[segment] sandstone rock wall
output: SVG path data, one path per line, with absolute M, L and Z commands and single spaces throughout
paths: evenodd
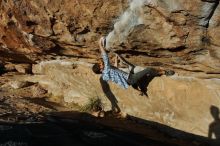
M 183 76 L 176 74 L 173 76 L 168 77 L 164 76 L 155 78 L 151 81 L 148 87 L 148 97 L 140 95 L 140 92 L 130 87 L 126 90 L 110 82 L 109 85 L 103 85 L 100 81 L 100 76 L 93 73 L 90 68 L 90 64 L 77 62 L 79 63 L 76 65 L 69 61 L 63 61 L 57 60 L 55 61 L 43 62 L 33 67 L 35 75 L 24 79 L 18 78 L 21 80 L 27 80 L 33 82 L 37 82 L 55 97 L 58 97 L 67 103 L 80 106 L 81 107 L 85 106 L 89 103 L 91 98 L 100 98 L 105 111 L 115 109 L 117 104 L 122 112 L 139 118 L 157 122 L 191 133 L 192 133 L 208 137 L 209 126 L 214 120 L 210 112 L 210 107 L 213 106 L 220 107 L 220 79 L 200 79 L 193 77 Z M 55 98 L 50 100 L 57 102 Z M 75 69 L 72 69 L 74 65 Z
M 208 126 L 212 121 L 209 109 L 211 105 L 220 106 L 219 100 L 220 90 L 219 76 L 220 72 L 220 27 L 220 7 L 217 0 L 212 2 L 205 2 L 205 0 L 155 0 L 155 6 L 143 5 L 140 17 L 143 21 L 143 23 L 132 28 L 127 37 L 123 42 L 115 42 L 112 46 L 112 50 L 126 57 L 126 59 L 135 64 L 143 67 L 150 66 L 162 67 L 166 69 L 172 69 L 180 76 L 155 78 L 148 87 L 149 98 L 139 96 L 138 92 L 132 89 L 125 91 L 116 86 L 110 84 L 108 94 L 114 95 L 118 102 L 119 107 L 125 112 L 134 116 L 155 121 L 186 131 L 201 135 L 206 136 L 208 131 Z M 79 66 L 77 69 L 72 64 L 76 61 L 69 62 L 64 61 L 44 62 L 46 58 L 48 60 L 59 58 L 75 58 L 92 63 L 96 62 L 100 55 L 97 46 L 97 40 L 103 35 L 108 35 L 114 28 L 114 24 L 119 21 L 120 16 L 129 8 L 129 0 L 53 0 L 43 0 L 39 1 L 33 0 L 1 0 L 0 5 L 0 59 L 3 65 L 10 62 L 34 64 L 38 61 L 42 61 L 45 63 L 40 64 L 40 69 L 33 70 L 34 73 L 39 75 L 31 76 L 28 80 L 38 82 L 52 94 L 58 96 L 63 97 L 66 102 L 72 102 L 83 105 L 87 103 L 88 99 L 95 96 L 101 97 L 105 105 L 106 110 L 111 109 L 111 105 L 99 82 L 99 77 L 92 74 L 89 68 Z
M 0 27 L 1 36 L 0 37 L 1 50 L 7 51 L 8 50 L 25 54 L 42 53 L 54 52 L 58 54 L 76 57 L 81 57 L 96 58 L 99 54 L 97 51 L 97 41 L 101 35 L 108 35 L 114 28 L 114 23 L 118 21 L 123 12 L 127 10 L 130 2 L 126 0 L 96 0 L 94 1 L 80 0 L 73 1 L 69 0 L 45 1 L 23 0 L 14 1 L 12 0 L 5 0 L 0 3 L 1 18 Z M 127 39 L 123 42 L 114 44 L 114 50 L 121 54 L 126 54 L 132 62 L 143 66 L 155 64 L 172 68 L 177 68 L 176 64 L 189 65 L 186 67 L 181 67 L 181 69 L 195 72 L 199 70 L 201 72 L 218 74 L 220 69 L 219 64 L 219 26 L 220 19 L 218 1 L 212 3 L 199 0 L 176 0 L 153 0 L 156 4 L 153 8 L 147 5 L 143 6 L 143 14 L 140 16 L 143 20 L 143 24 L 135 26 L 129 33 Z M 28 57 L 36 60 L 40 57 Z M 194 69 L 196 67 L 199 69 Z

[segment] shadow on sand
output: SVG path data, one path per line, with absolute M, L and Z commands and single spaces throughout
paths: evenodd
M 208 138 L 213 139 L 217 140 L 216 141 L 220 140 L 220 121 L 219 112 L 219 108 L 215 106 L 211 106 L 210 108 L 210 112 L 214 120 L 209 126 Z
M 107 115 L 103 118 L 98 118 L 91 115 L 87 113 L 71 112 L 60 112 L 56 113 L 52 113 L 45 115 L 45 121 L 41 123 L 20 124 L 16 124 L 2 123 L 0 125 L 0 145 L 4 146 L 8 145 L 25 146 L 68 146 L 72 145 L 77 146 L 88 146 L 92 145 L 101 146 L 112 146 L 116 145 L 137 146 L 207 146 L 212 145 L 213 141 L 207 138 L 200 136 L 195 135 L 178 130 L 155 122 L 148 121 L 134 117 L 128 115 L 126 119 L 117 118 L 111 114 Z
M 101 76 L 100 79 L 99 78 L 101 86 L 104 93 L 111 103 L 112 107 L 112 110 L 115 111 L 120 112 L 120 109 L 117 103 L 118 103 L 118 102 L 115 96 L 112 92 L 108 83 L 109 82 L 104 81 Z

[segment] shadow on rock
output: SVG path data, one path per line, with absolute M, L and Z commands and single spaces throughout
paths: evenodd
M 214 120 L 209 126 L 209 129 L 208 138 L 213 139 L 213 135 L 215 139 L 213 140 L 215 141 L 220 141 L 220 121 L 219 112 L 219 108 L 215 106 L 211 106 L 210 108 L 210 112 Z M 219 144 L 220 146 L 220 143 L 218 143 Z
M 207 138 L 195 135 L 188 133 L 154 122 L 148 121 L 134 117 L 128 115 L 126 119 L 118 118 L 111 116 L 107 116 L 103 118 L 98 118 L 91 115 L 87 113 L 71 112 L 59 112 L 55 113 L 52 113 L 45 115 L 45 120 L 41 123 L 19 124 L 0 123 L 0 132 L 1 134 L 0 145 L 10 145 L 29 146 L 35 146 L 43 145 L 47 146 L 51 145 L 56 146 L 69 146 L 71 145 L 82 146 L 98 145 L 103 146 L 121 145 L 132 146 L 187 146 L 209 146 L 212 141 Z
M 112 107 L 112 110 L 118 112 L 120 112 L 120 109 L 117 103 L 118 103 L 118 102 L 115 96 L 112 92 L 108 83 L 109 82 L 104 81 L 101 76 L 100 79 L 99 78 L 101 86 L 104 93 L 111 103 Z

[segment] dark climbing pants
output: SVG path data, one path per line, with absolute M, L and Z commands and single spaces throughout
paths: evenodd
M 158 71 L 156 69 L 152 68 L 147 68 L 137 73 L 131 73 L 130 72 L 129 77 L 127 81 L 129 85 L 133 85 L 138 84 L 141 79 L 143 79 L 143 77 L 154 77 L 159 75 Z

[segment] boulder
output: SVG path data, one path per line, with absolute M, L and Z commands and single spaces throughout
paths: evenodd
M 46 62 L 39 64 L 41 71 L 39 74 L 26 78 L 31 82 L 37 82 L 51 94 L 55 97 L 59 97 L 70 105 L 77 105 L 82 108 L 91 104 L 91 99 L 99 98 L 103 106 L 103 110 L 108 111 L 114 109 L 117 104 L 123 115 L 129 115 L 143 119 L 157 122 L 188 132 L 204 136 L 208 136 L 209 124 L 214 120 L 210 112 L 210 107 L 213 106 L 220 107 L 220 92 L 220 83 L 219 79 L 210 79 L 198 78 L 190 76 L 183 76 L 178 74 L 178 72 L 172 76 L 163 76 L 154 78 L 147 87 L 147 91 L 148 97 L 140 95 L 140 92 L 131 87 L 126 90 L 111 82 L 105 85 L 100 82 L 100 75 L 97 75 L 92 72 L 90 66 L 85 66 L 82 62 L 78 62 L 77 68 L 72 69 L 72 62 L 64 61 L 63 63 L 61 60 L 56 62 L 52 61 Z
M 40 85 L 55 97 L 58 97 L 68 103 L 72 103 L 82 107 L 88 104 L 91 98 L 100 98 L 104 106 L 104 110 L 111 110 L 117 104 L 123 113 L 137 117 L 158 122 L 185 131 L 203 136 L 207 136 L 209 125 L 213 120 L 210 110 L 211 105 L 218 107 L 220 106 L 219 100 L 220 59 L 220 37 L 219 33 L 220 15 L 220 7 L 218 1 L 194 0 L 190 1 L 182 0 L 95 0 L 62 0 L 50 1 L 46 0 L 42 1 L 30 0 L 1 0 L 0 29 L 0 59 L 15 64 L 15 69 L 19 72 L 24 74 L 33 72 L 36 75 L 26 77 L 32 82 L 39 82 Z M 91 71 L 91 64 L 87 66 L 80 65 L 75 67 L 76 60 L 86 63 L 96 63 L 101 56 L 98 47 L 98 41 L 101 36 L 108 36 L 107 43 L 109 47 L 109 53 L 110 61 L 113 57 L 113 51 L 126 57 L 129 62 L 144 67 L 152 66 L 167 69 L 175 70 L 176 74 L 170 77 L 163 76 L 154 79 L 150 82 L 147 92 L 149 97 L 140 96 L 138 91 L 131 88 L 124 90 L 117 86 L 111 83 L 104 86 L 100 83 L 100 76 L 94 75 Z M 68 60 L 54 60 L 46 61 L 49 54 L 51 59 L 56 59 L 58 55 L 68 57 Z M 25 83 L 20 82 L 18 83 L 11 83 L 13 88 L 23 88 Z M 40 63 L 33 65 L 32 70 L 29 62 L 34 63 L 35 60 Z M 2 71 L 0 65 L 0 75 Z

